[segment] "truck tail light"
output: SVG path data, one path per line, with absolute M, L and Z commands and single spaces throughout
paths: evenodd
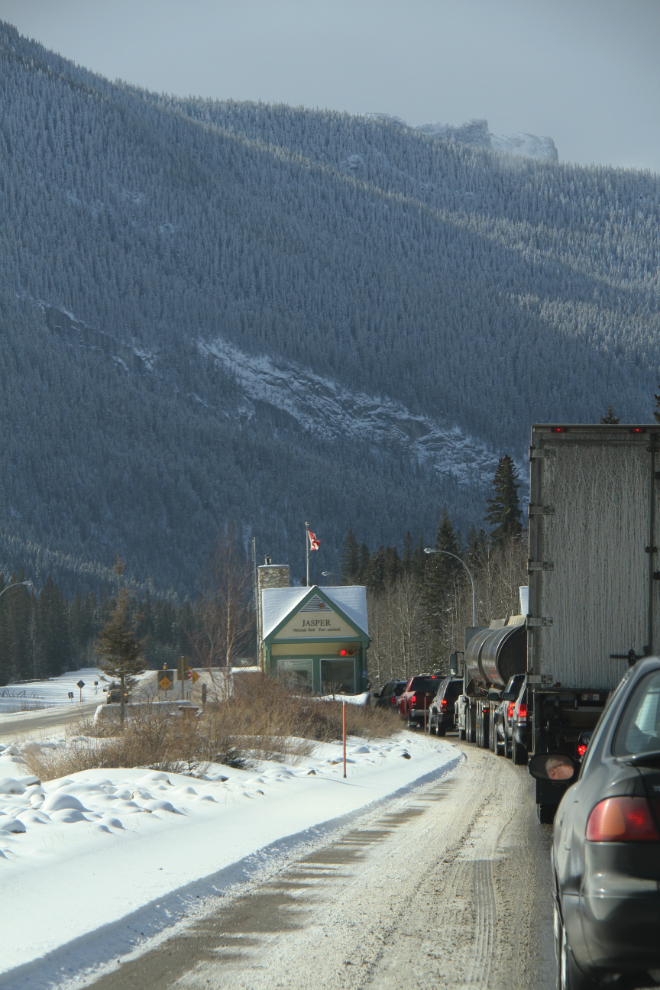
M 411 705 L 415 705 L 417 702 L 417 697 L 414 693 L 410 699 L 410 703 Z
M 514 706 L 515 708 L 515 702 L 510 702 L 508 703 L 507 712 L 507 716 L 508 720 L 512 720 L 513 716 Z
M 393 695 L 390 700 L 390 701 L 392 705 L 396 704 L 397 700 L 396 696 Z
M 592 811 L 587 822 L 586 840 L 594 842 L 660 841 L 660 837 L 654 822 L 648 800 L 644 798 L 626 797 L 614 797 L 599 802 Z
M 440 708 L 441 712 L 445 711 L 447 708 L 447 700 L 445 699 L 441 699 L 440 704 Z
M 527 707 L 526 703 L 520 703 L 518 709 L 518 719 L 522 721 L 527 721 Z

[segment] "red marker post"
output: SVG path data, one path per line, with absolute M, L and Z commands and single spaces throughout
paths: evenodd
M 346 703 L 344 700 L 343 705 L 342 719 L 343 721 L 343 777 L 346 778 Z

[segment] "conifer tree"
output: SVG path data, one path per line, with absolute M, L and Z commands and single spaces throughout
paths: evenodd
M 357 582 L 360 563 L 358 542 L 351 527 L 344 541 L 341 556 L 341 574 L 343 582 L 348 584 Z
M 366 584 L 368 580 L 371 559 L 369 550 L 366 544 L 362 543 L 359 549 L 358 583 L 362 584 Z
M 483 558 L 488 546 L 488 539 L 483 528 L 478 529 L 473 524 L 468 531 L 465 552 L 465 558 L 466 562 L 472 571 L 479 568 L 483 563 Z
M 407 574 L 411 573 L 413 565 L 413 542 L 410 530 L 408 530 L 405 535 L 404 540 L 404 551 L 402 561 L 402 566 L 403 572 Z
M 58 587 L 49 575 L 36 603 L 35 626 L 38 675 L 49 677 L 58 676 L 71 666 L 71 651 L 68 620 L 68 604 Z
M 10 612 L 12 657 L 11 664 L 13 677 L 18 680 L 34 677 L 33 594 L 24 584 L 25 574 L 22 567 L 17 576 L 12 575 L 11 583 L 18 586 L 6 595 Z M 69 666 L 70 652 L 66 625 L 67 603 L 56 587 L 57 633 L 58 637 L 57 648 L 59 656 L 56 662 L 56 672 L 60 673 Z
M 429 558 L 424 552 L 424 546 L 423 535 L 420 531 L 419 539 L 412 554 L 412 573 L 419 581 L 423 581 L 427 562 Z
M 462 568 L 461 563 L 449 554 L 461 557 L 461 547 L 446 510 L 443 508 L 434 546 L 435 550 L 440 552 L 428 555 L 424 576 L 424 600 L 427 622 L 437 637 L 441 634 L 443 624 L 442 619 L 442 612 L 444 600 L 452 585 L 454 579 Z
M 386 566 L 385 548 L 382 545 L 372 556 L 370 561 L 366 583 L 374 592 L 378 593 L 382 592 L 385 586 Z
M 609 403 L 606 415 L 600 417 L 600 424 L 610 424 L 615 425 L 620 423 L 620 417 L 617 417 L 611 403 Z
M 145 667 L 142 643 L 135 634 L 135 622 L 130 613 L 130 601 L 127 589 L 121 589 L 118 594 L 116 604 L 112 612 L 110 620 L 100 633 L 97 644 L 99 656 L 99 667 L 111 677 L 119 679 L 121 687 L 121 702 L 120 715 L 122 726 L 124 719 L 125 690 L 131 679 L 143 671 Z
M 655 394 L 654 392 L 654 397 L 656 405 L 656 409 L 653 412 L 653 416 L 656 422 L 660 423 L 660 394 Z
M 385 550 L 385 562 L 384 571 L 385 583 L 390 586 L 394 585 L 401 574 L 403 569 L 396 545 L 395 543 L 392 547 L 387 546 Z
M 9 610 L 6 604 L 7 594 L 0 598 L 0 687 L 5 685 L 11 680 L 11 667 Z M 5 585 L 4 576 L 0 573 L 0 592 L 4 589 Z
M 520 485 L 516 469 L 511 457 L 507 454 L 500 459 L 493 481 L 494 496 L 487 500 L 487 513 L 485 519 L 493 527 L 490 534 L 491 541 L 496 545 L 503 543 L 508 537 L 518 535 L 521 531 L 521 510 L 518 493 Z

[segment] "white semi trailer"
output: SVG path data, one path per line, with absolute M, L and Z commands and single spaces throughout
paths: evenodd
M 657 523 L 660 482 L 660 426 L 556 424 L 532 426 L 530 451 L 529 556 L 529 599 L 526 628 L 525 724 L 516 726 L 517 736 L 530 752 L 565 751 L 576 757 L 581 734 L 595 726 L 608 696 L 629 665 L 641 657 L 660 653 L 660 536 Z M 550 821 L 565 789 L 561 784 L 536 780 L 536 799 L 541 820 Z M 483 716 L 476 728 L 480 745 L 488 746 L 488 708 L 484 696 L 490 684 L 475 685 L 483 701 L 476 705 L 473 686 L 471 708 Z

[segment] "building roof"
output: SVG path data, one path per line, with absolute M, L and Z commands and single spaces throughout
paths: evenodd
M 263 589 L 261 593 L 262 597 L 262 635 L 264 639 L 284 620 L 313 589 L 304 587 Z M 366 588 L 362 586 L 314 586 L 339 608 L 358 628 L 368 635 L 368 625 L 366 595 Z

